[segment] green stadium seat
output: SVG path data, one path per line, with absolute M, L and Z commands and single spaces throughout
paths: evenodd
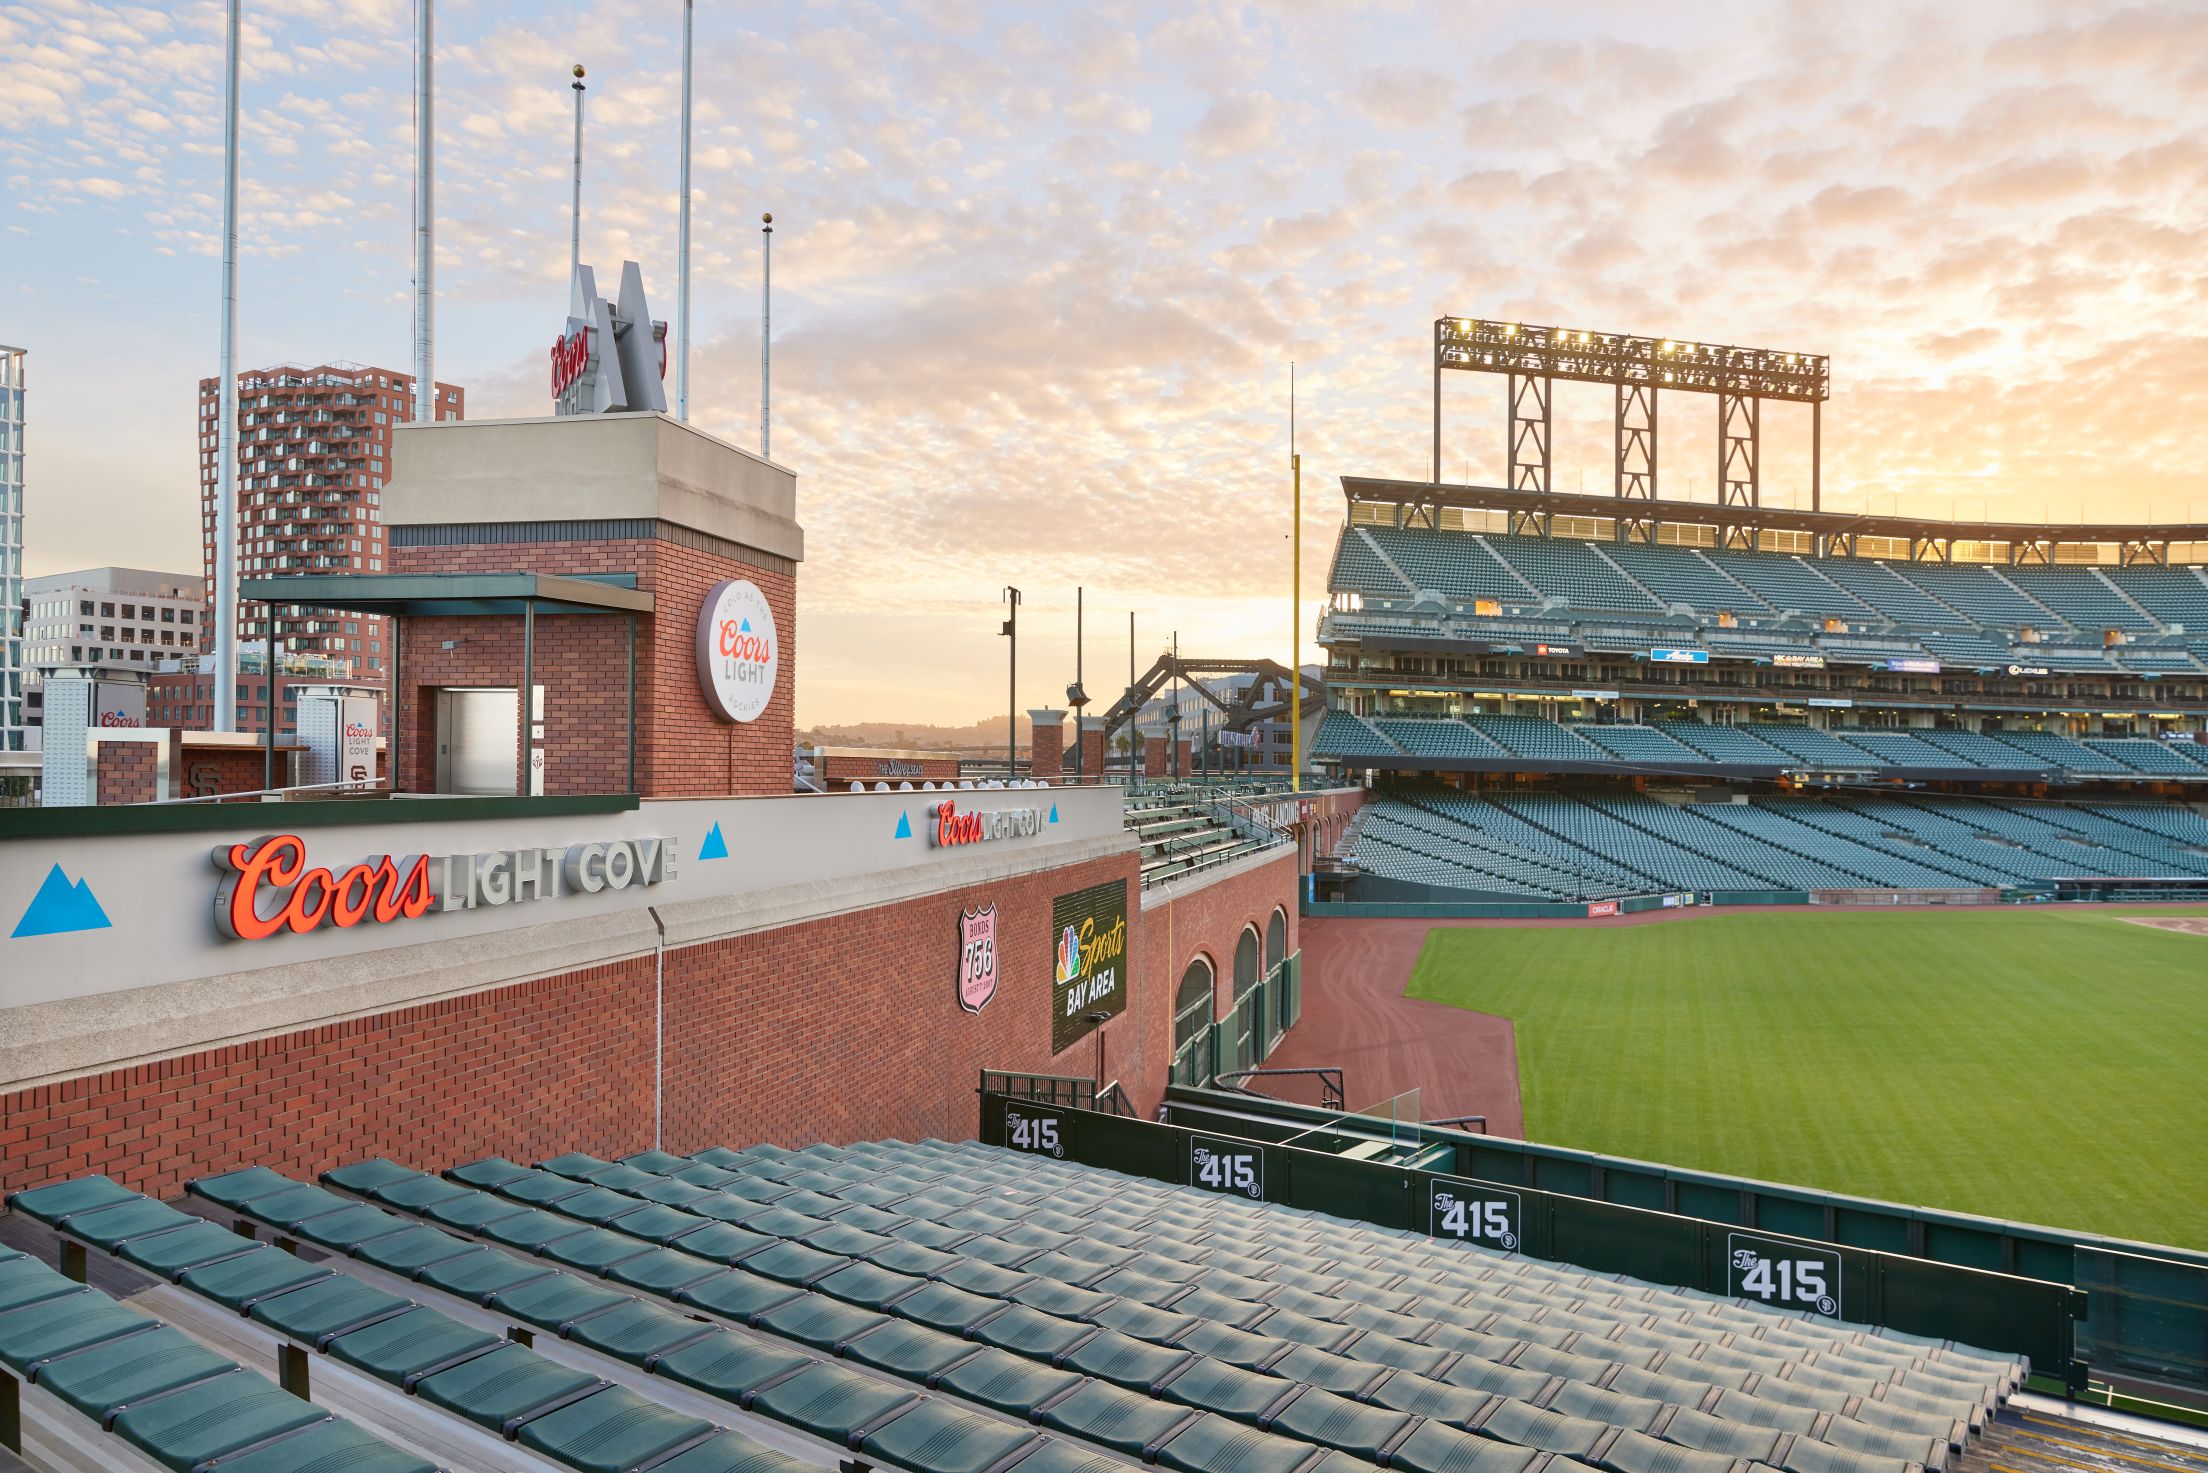
M 488 1306 L 565 1337 L 574 1324 L 585 1315 L 603 1313 L 634 1299 L 612 1288 L 556 1271 L 539 1278 L 496 1292 L 486 1300 Z
M 1374 1404 L 1458 1426 L 1466 1424 L 1482 1411 L 1490 1399 L 1490 1393 L 1406 1373 L 1386 1376 L 1364 1394 Z M 1541 1382 L 1547 1378 L 1532 1376 L 1532 1381 Z
M 135 1239 L 191 1227 L 201 1221 L 155 1200 L 133 1194 L 131 1201 L 69 1216 L 64 1225 L 70 1236 L 111 1253 L 118 1252 L 123 1245 Z
M 249 1311 L 250 1317 L 299 1342 L 325 1350 L 329 1339 L 397 1315 L 410 1308 L 412 1301 L 388 1293 L 343 1274 L 333 1274 L 307 1286 L 256 1302 Z
M 348 1422 L 331 1417 L 266 1447 L 234 1455 L 218 1464 L 219 1473 L 438 1473 L 436 1465 L 411 1453 L 395 1448 Z
M 992 1347 L 958 1362 L 936 1376 L 937 1385 L 972 1402 L 1017 1416 L 1031 1416 L 1034 1409 L 1080 1385 L 1083 1378 L 1074 1373 L 1049 1367 Z
M 405 1277 L 413 1277 L 426 1267 L 478 1250 L 477 1246 L 430 1227 L 418 1224 L 398 1233 L 361 1244 L 355 1251 L 354 1256 L 375 1266 Z
M 657 1374 L 733 1403 L 740 1403 L 745 1394 L 775 1379 L 792 1374 L 813 1362 L 801 1353 L 760 1340 L 725 1332 L 678 1347 L 649 1361 L 649 1369 Z
M 602 1379 L 549 1359 L 525 1347 L 509 1344 L 421 1378 L 413 1389 L 424 1400 L 502 1434 L 540 1408 L 557 1405 L 607 1385 Z
M 845 1358 L 870 1365 L 915 1382 L 934 1385 L 934 1378 L 956 1365 L 983 1352 L 976 1344 L 908 1321 L 888 1320 L 843 1344 L 841 1353 Z
M 480 1230 L 482 1235 L 496 1242 L 532 1253 L 538 1252 L 557 1240 L 590 1231 L 584 1224 L 548 1211 L 534 1209 L 486 1222 Z
M 1220 1417 L 1204 1415 L 1171 1437 L 1155 1454 L 1157 1465 L 1190 1473 L 1302 1473 L 1303 1469 L 1368 1468 L 1372 1465 L 1335 1454 L 1316 1459 L 1311 1448 Z
M 234 1364 L 166 1325 L 145 1332 L 112 1339 L 37 1369 L 35 1382 L 79 1412 L 102 1421 L 110 1411 L 234 1370 Z
M 197 1222 L 193 1225 L 126 1242 L 120 1256 L 161 1278 L 172 1279 L 185 1270 L 252 1251 L 265 1245 L 211 1222 Z
M 468 1254 L 427 1264 L 418 1274 L 419 1281 L 479 1303 L 486 1303 L 495 1295 L 525 1284 L 542 1279 L 555 1271 L 548 1265 L 524 1262 L 497 1250 L 477 1245 Z
M 155 1323 L 92 1289 L 77 1287 L 77 1292 L 58 1294 L 0 1314 L 0 1362 L 20 1376 L 30 1377 L 43 1361 L 123 1337 L 145 1333 Z
M 822 1296 L 803 1294 L 753 1316 L 754 1325 L 815 1347 L 832 1350 L 843 1343 L 887 1322 L 884 1315 Z
M 788 1378 L 775 1381 L 746 1398 L 747 1407 L 838 1444 L 848 1446 L 854 1434 L 883 1421 L 894 1410 L 919 1399 L 914 1392 L 843 1368 L 816 1363 Z
M 1610 1431 L 1604 1425 L 1538 1408 L 1509 1398 L 1500 1398 L 1475 1430 L 1527 1447 L 1583 1457 Z
M 260 1251 L 190 1269 L 178 1275 L 178 1282 L 193 1292 L 245 1315 L 260 1301 L 296 1290 L 330 1276 L 331 1270 L 302 1260 L 265 1244 Z
M 175 1469 L 195 1469 L 211 1459 L 326 1420 L 329 1414 L 240 1366 L 124 1408 L 113 1419 L 113 1430 L 157 1460 Z
M 0 1262 L 0 1314 L 77 1292 L 82 1286 L 39 1260 L 26 1255 L 18 1255 Z
M 191 1193 L 223 1206 L 236 1208 L 254 1199 L 297 1187 L 300 1183 L 267 1167 L 256 1166 L 193 1180 L 187 1187 Z
M 616 1384 L 521 1424 L 515 1435 L 520 1443 L 586 1473 L 621 1473 L 691 1444 L 702 1443 L 718 1429 L 707 1420 L 667 1410 Z
M 329 1340 L 329 1354 L 388 1383 L 405 1384 L 463 1359 L 490 1351 L 501 1344 L 501 1336 L 457 1321 L 433 1309 L 418 1307 Z
M 933 1473 L 986 1473 L 1001 1466 L 1023 1449 L 1039 1446 L 1041 1439 L 1035 1432 L 939 1401 L 928 1401 L 897 1414 L 861 1437 L 858 1450 L 901 1466 Z
M 117 1205 L 140 1200 L 140 1194 L 122 1187 L 107 1177 L 95 1175 L 14 1193 L 7 1199 L 10 1208 L 49 1226 L 58 1226 L 77 1216 Z
M 1041 1423 L 1144 1461 L 1153 1460 L 1156 1450 L 1205 1415 L 1187 1408 L 1163 1403 L 1101 1381 L 1090 1381 L 1071 1393 L 1042 1407 L 1037 1415 Z
M 1260 1425 L 1324 1447 L 1330 1447 L 1367 1458 L 1375 1458 L 1410 1427 L 1414 1419 L 1407 1414 L 1380 1407 L 1361 1404 L 1317 1388 L 1308 1388 L 1281 1407 L 1272 1410 Z
M 798 1297 L 802 1291 L 735 1269 L 730 1269 L 681 1288 L 674 1297 L 680 1302 L 748 1323 L 756 1316 Z
M 570 1337 L 574 1341 L 636 1365 L 722 1330 L 718 1327 L 638 1300 L 599 1315 L 590 1316 L 576 1326 Z
M 321 1173 L 320 1180 L 331 1186 L 361 1195 L 375 1195 L 381 1188 L 398 1183 L 422 1178 L 425 1174 L 384 1158 L 373 1158 Z
M 1296 1384 L 1206 1358 L 1198 1358 L 1157 1387 L 1160 1398 L 1254 1425 L 1264 1413 L 1297 1390 Z

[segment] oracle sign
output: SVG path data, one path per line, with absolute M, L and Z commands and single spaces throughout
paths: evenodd
M 779 645 L 774 619 L 765 595 L 751 582 L 739 579 L 721 582 L 709 592 L 700 610 L 696 641 L 700 686 L 710 707 L 723 719 L 736 722 L 753 722 L 765 711 L 775 688 L 779 666 Z

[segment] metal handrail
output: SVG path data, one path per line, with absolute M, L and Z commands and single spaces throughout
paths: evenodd
M 1422 1121 L 1424 1125 L 1448 1128 L 1468 1126 L 1477 1121 L 1473 1129 L 1480 1134 L 1489 1134 L 1487 1118 L 1483 1113 Z
M 1265 1099 L 1258 1091 L 1242 1088 L 1238 1081 L 1262 1077 L 1315 1076 L 1321 1080 L 1322 1094 L 1320 1108 L 1343 1110 L 1345 1096 L 1342 1070 L 1338 1067 L 1302 1067 L 1298 1068 L 1261 1068 L 1222 1072 L 1213 1077 L 1214 1086 Z
M 334 793 L 361 796 L 393 796 L 396 792 L 382 780 L 371 782 L 340 782 L 300 785 L 197 795 L 161 800 L 165 806 L 250 801 L 287 801 L 298 795 Z

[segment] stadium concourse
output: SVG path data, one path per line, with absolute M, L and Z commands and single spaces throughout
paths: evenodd
M 1360 815 L 1336 839 L 1326 894 L 1365 901 L 1603 906 L 1633 897 L 1989 901 L 2025 895 L 2146 899 L 2208 896 L 2208 568 L 2208 545 L 2087 528 L 1945 525 L 1819 513 L 1480 490 L 1344 478 L 1347 503 L 1320 625 L 1330 706 L 1312 747 L 1316 762 L 1370 787 Z

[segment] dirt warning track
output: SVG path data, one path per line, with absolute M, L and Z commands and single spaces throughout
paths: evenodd
M 1359 1109 L 1414 1088 L 1421 1090 L 1420 1113 L 1426 1120 L 1485 1113 L 1492 1135 L 1524 1137 L 1513 1028 L 1510 1020 L 1403 996 L 1410 974 L 1429 929 L 1458 925 L 1446 920 L 1310 918 L 1302 922 L 1303 994 L 1301 1018 L 1266 1061 L 1267 1068 L 1339 1066 L 1343 1071 L 1348 1106 Z M 1268 1094 L 1304 1102 L 1316 1100 L 1314 1080 L 1258 1081 Z

